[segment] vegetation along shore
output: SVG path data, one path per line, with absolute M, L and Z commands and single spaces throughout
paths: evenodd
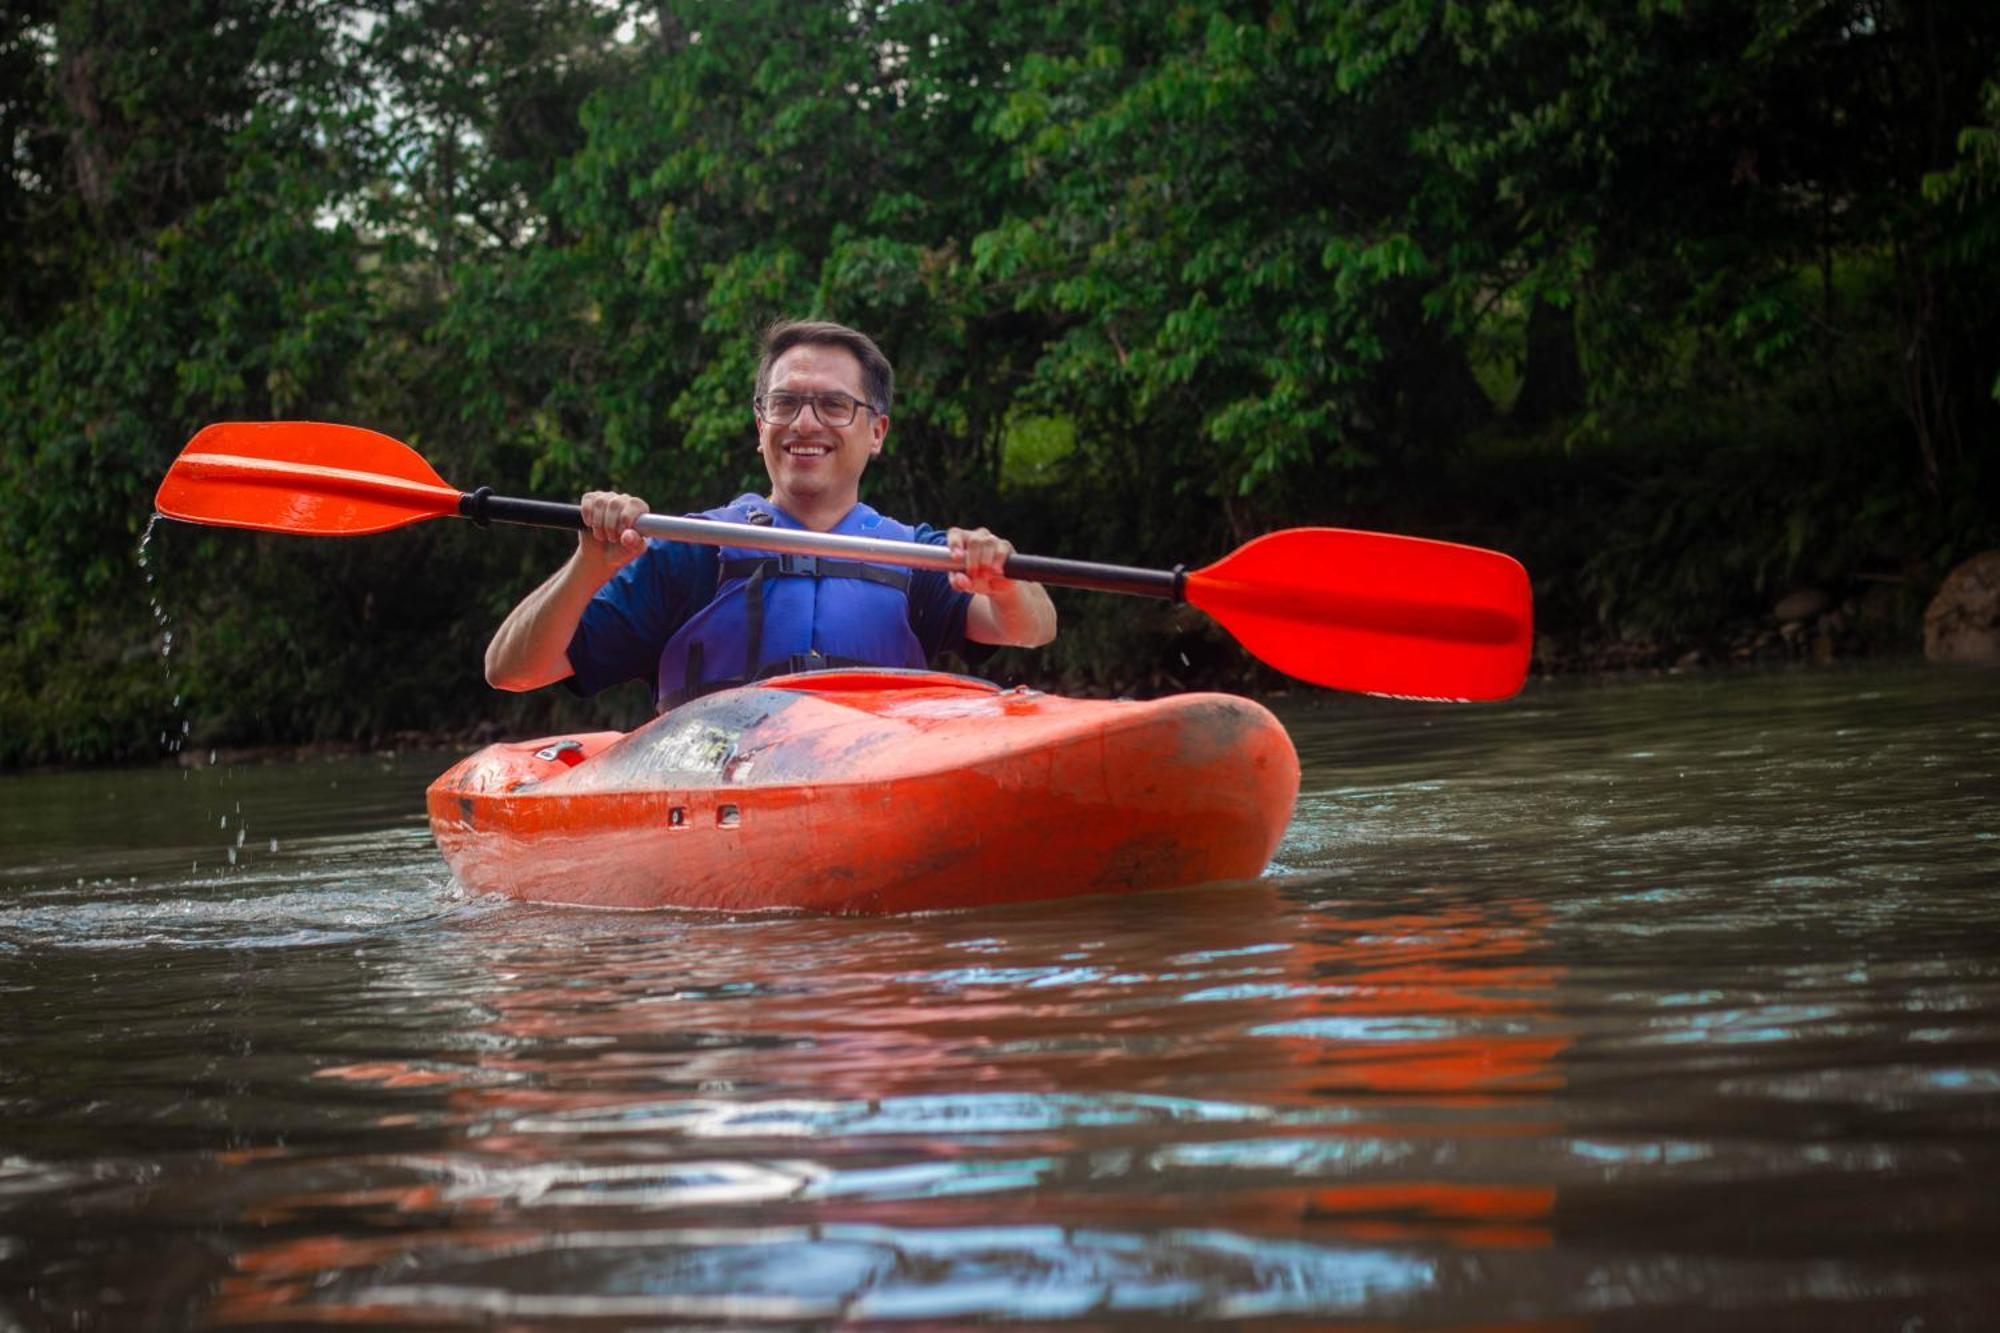
M 922 0 L 837 6 L 526 0 L 368 9 L 220 0 L 191 24 L 185 5 L 13 5 L 0 24 L 8 169 L 0 201 L 0 765 L 154 760 L 185 752 L 631 721 L 645 701 L 499 700 L 480 680 L 480 650 L 505 610 L 560 556 L 562 534 L 487 535 L 455 521 L 361 540 L 309 541 L 161 524 L 137 554 L 167 462 L 207 422 L 277 418 L 355 422 L 407 439 L 460 484 L 561 499 L 610 485 L 680 513 L 759 480 L 746 399 L 752 333 L 776 314 L 820 313 L 873 330 L 900 369 L 895 432 L 865 499 L 913 519 L 991 526 L 1028 552 L 1158 567 L 1202 564 L 1267 529 L 1324 524 L 1459 540 L 1515 554 L 1533 575 L 1543 672 L 1920 653 L 1925 612 L 1949 574 L 2000 541 L 2000 6 L 1981 1 L 1515 6 L 1380 0 L 1335 6 Z M 1127 599 L 1069 594 L 1053 648 L 995 657 L 988 674 L 1085 694 L 1276 686 L 1198 617 Z

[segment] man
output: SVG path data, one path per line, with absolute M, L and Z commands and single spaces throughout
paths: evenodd
M 772 486 L 767 498 L 747 494 L 706 516 L 741 523 L 917 541 L 947 546 L 964 572 L 914 571 L 859 561 L 802 561 L 762 551 L 646 540 L 632 526 L 648 507 L 640 497 L 592 491 L 581 498 L 585 530 L 571 559 L 508 614 L 485 653 L 486 679 L 497 688 L 528 691 L 563 679 L 583 695 L 632 678 L 651 680 L 659 708 L 757 677 L 826 665 L 922 666 L 942 650 L 962 651 L 966 643 L 1041 647 L 1057 633 L 1055 608 L 1041 585 L 1006 579 L 1002 570 L 1014 547 L 985 529 L 908 527 L 859 503 L 859 482 L 868 462 L 881 452 L 889 425 L 894 370 L 871 338 L 836 323 L 783 321 L 766 331 L 753 403 L 758 443 Z

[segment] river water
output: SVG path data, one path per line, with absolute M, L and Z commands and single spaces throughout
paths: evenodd
M 584 913 L 469 898 L 453 888 L 422 823 L 421 789 L 451 755 L 0 778 L 0 1329 L 352 1325 L 551 1327 L 1251 1323 L 1418 1329 L 1971 1329 L 2000 1322 L 2000 676 L 1904 665 L 1536 685 L 1509 705 L 1457 708 L 1331 697 L 1279 701 L 1305 766 L 1297 817 L 1260 882 L 1006 911 L 877 920 Z

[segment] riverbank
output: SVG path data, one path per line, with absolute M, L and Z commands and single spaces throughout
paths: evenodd
M 1917 664 L 1922 651 L 1907 644 L 1865 642 L 1809 621 L 1787 621 L 1775 628 L 1704 644 L 1538 638 L 1528 684 L 1594 677 L 1610 683 L 1620 678 L 1662 674 L 1725 673 L 1788 666 L 1843 667 L 1862 662 Z M 514 726 L 492 718 L 461 727 L 401 730 L 387 737 L 188 748 L 160 763 L 189 769 L 431 753 L 453 757 L 498 741 L 594 730 L 628 730 L 646 719 L 617 710 L 616 720 L 578 718 L 565 725 L 555 718 Z M 1191 689 L 1216 689 L 1273 703 L 1334 694 L 1285 680 L 1251 664 L 1240 683 L 1218 682 L 1160 689 L 1080 690 L 1022 680 L 1033 688 L 1093 697 L 1149 697 Z M 57 772 L 100 765 L 44 765 L 31 772 Z M 1162 679 L 1157 673 L 1145 678 L 1148 683 Z
M 1532 670 L 1537 675 L 1603 674 L 1636 669 L 1691 668 L 1782 663 L 1830 664 L 1847 660 L 1922 656 L 1921 624 L 1909 615 L 1904 581 L 1886 579 L 1864 584 L 1858 593 L 1838 599 L 1818 587 L 1800 588 L 1780 599 L 1765 618 L 1722 626 L 1698 635 L 1674 637 L 1622 637 L 1589 631 L 1537 635 Z

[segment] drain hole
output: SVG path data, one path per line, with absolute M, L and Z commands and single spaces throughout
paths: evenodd
M 740 825 L 741 819 L 739 807 L 733 804 L 719 805 L 717 812 L 717 823 L 719 827 L 735 827 Z
M 667 821 L 670 827 L 685 827 L 687 823 L 686 811 L 685 807 L 670 807 Z

